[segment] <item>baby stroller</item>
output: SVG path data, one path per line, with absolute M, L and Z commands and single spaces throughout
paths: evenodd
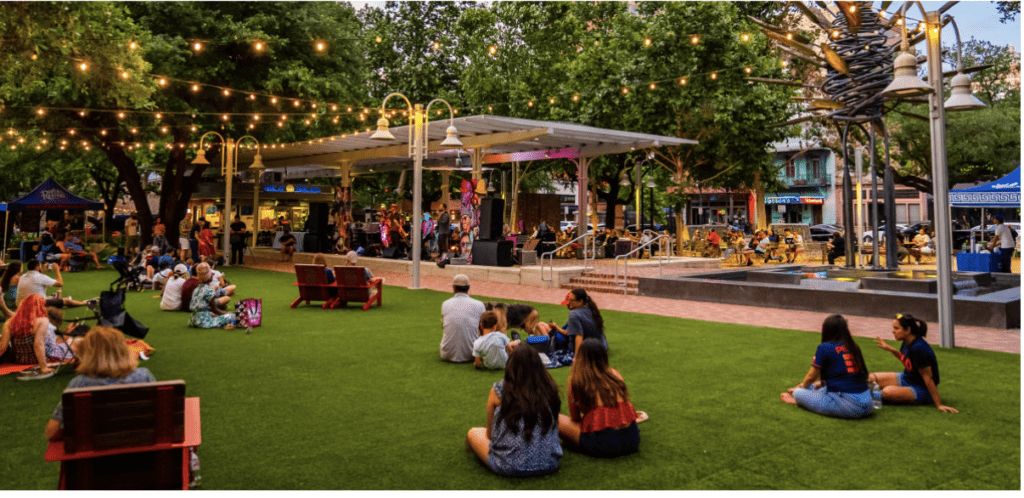
M 119 272 L 119 278 L 111 284 L 111 289 L 123 287 L 128 290 L 142 291 L 144 288 L 143 279 L 144 271 L 142 267 L 135 265 L 130 266 L 122 258 L 116 259 L 112 256 L 107 262 Z M 141 257 L 135 258 L 140 260 Z

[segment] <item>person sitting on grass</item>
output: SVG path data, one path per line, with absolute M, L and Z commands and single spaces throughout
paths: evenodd
M 557 471 L 563 452 L 558 437 L 558 415 L 561 405 L 557 386 L 540 359 L 536 350 L 528 346 L 518 348 L 509 355 L 503 380 L 494 384 L 488 396 L 486 412 L 487 416 L 487 427 L 474 427 L 469 430 L 466 437 L 467 447 L 496 474 L 513 477 L 521 477 L 545 475 Z
M 64 251 L 61 246 L 63 246 L 64 234 L 60 232 L 55 238 L 48 233 L 44 233 L 40 239 L 40 248 L 35 258 L 41 263 L 48 264 L 56 264 L 62 270 L 67 268 L 70 258 L 70 254 Z
M 95 326 L 89 330 L 80 342 L 80 361 L 76 370 L 78 375 L 69 382 L 67 389 L 114 385 L 144 383 L 157 381 L 149 369 L 137 367 L 137 357 L 131 353 L 121 332 L 113 328 L 102 326 Z M 58 403 L 52 417 L 48 422 L 45 429 L 45 437 L 51 441 L 61 440 L 63 436 L 64 413 L 62 404 Z
M 236 318 L 234 314 L 228 313 L 223 310 L 231 298 L 227 296 L 217 297 L 217 291 L 208 285 L 212 278 L 212 274 L 209 264 L 202 263 L 197 266 L 197 277 L 200 284 L 192 293 L 189 309 L 192 313 L 189 322 L 189 327 L 204 328 L 223 328 L 230 330 L 234 328 Z
M 914 404 L 925 405 L 932 404 L 940 411 L 958 413 L 957 409 L 942 404 L 937 388 L 940 381 L 937 360 L 933 350 L 924 338 L 927 332 L 927 323 L 908 314 L 898 314 L 892 323 L 892 332 L 896 340 L 903 342 L 898 351 L 879 337 L 874 338 L 878 347 L 891 353 L 906 367 L 903 373 L 894 372 L 874 373 L 869 376 L 869 380 L 881 386 L 881 396 L 884 403 L 891 404 Z
M 104 267 L 100 265 L 97 254 L 91 251 L 87 251 L 80 240 L 77 236 L 72 235 L 71 237 L 66 239 L 64 243 L 64 247 L 65 251 L 69 252 L 72 257 L 91 258 L 95 264 L 97 270 L 102 270 Z
M 479 369 L 504 369 L 508 358 L 510 341 L 503 331 L 499 329 L 499 317 L 495 311 L 486 311 L 480 316 L 479 331 L 479 336 L 473 344 L 474 368 Z
M 599 340 L 587 338 L 579 347 L 566 386 L 570 416 L 559 414 L 559 433 L 562 439 L 579 448 L 582 452 L 595 457 L 611 458 L 634 453 L 638 450 L 640 437 L 637 425 L 648 418 L 646 413 L 636 411 L 630 401 L 628 390 L 620 373 L 609 366 L 607 352 Z
M 283 233 L 279 240 L 281 245 L 279 261 L 285 262 L 285 261 L 289 262 L 293 261 L 293 255 L 295 251 L 295 246 L 297 241 L 294 235 L 290 233 L 289 229 L 286 225 L 283 229 Z
M 44 298 L 46 307 L 67 308 L 86 306 L 95 311 L 99 299 L 92 299 L 85 301 L 74 300 L 70 297 L 63 298 L 59 297 L 46 297 L 46 289 L 51 286 L 63 287 L 63 281 L 60 269 L 56 264 L 52 266 L 56 278 L 52 278 L 39 271 L 41 264 L 38 260 L 30 260 L 26 266 L 27 271 L 18 280 L 17 288 L 16 305 L 20 306 L 27 297 L 34 294 Z
M 17 297 L 17 288 L 21 277 L 20 273 L 23 265 L 21 261 L 13 261 L 8 263 L 0 280 L 0 291 L 2 291 L 4 304 L 10 310 L 15 310 L 17 307 L 16 303 Z
M 22 301 L 13 317 L 4 322 L 0 336 L 0 357 L 4 354 L 9 346 L 14 350 L 14 362 L 20 364 L 38 364 L 38 370 L 34 378 L 44 378 L 52 376 L 55 370 L 48 368 L 48 362 L 61 362 L 73 359 L 77 349 L 76 342 L 72 339 L 66 339 L 58 343 L 56 335 L 56 327 L 51 322 L 42 296 L 32 294 Z
M 173 273 L 172 265 L 165 261 L 161 258 L 159 265 L 159 271 L 153 274 L 152 279 L 151 277 L 153 290 L 161 290 Z
M 177 264 L 174 269 L 172 276 L 167 280 L 160 297 L 161 298 L 160 309 L 167 311 L 176 311 L 181 308 L 182 298 L 182 289 L 189 276 L 187 267 L 183 264 Z
M 573 289 L 568 293 L 561 304 L 569 308 L 569 316 L 564 328 L 558 326 L 554 322 L 550 322 L 551 328 L 568 337 L 575 353 L 585 339 L 598 339 L 606 350 L 608 346 L 604 331 L 604 323 L 597 305 L 584 289 Z
M 867 381 L 868 373 L 860 348 L 851 337 L 846 319 L 840 315 L 831 315 L 823 322 L 821 332 L 821 341 L 816 350 L 810 369 L 804 379 L 794 387 L 781 394 L 781 399 L 786 403 L 795 404 L 812 412 L 832 417 L 850 419 L 864 418 L 872 413 L 873 405 Z

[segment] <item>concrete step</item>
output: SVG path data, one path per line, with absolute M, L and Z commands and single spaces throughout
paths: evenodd
M 563 284 L 561 288 L 569 290 L 580 288 L 588 292 L 609 293 L 623 295 L 638 295 L 638 290 L 634 287 L 620 287 L 612 284 L 606 285 L 592 285 L 580 286 L 569 284 Z
M 572 285 L 578 287 L 583 287 L 592 285 L 597 286 L 616 286 L 612 278 L 591 278 L 587 275 L 582 277 L 575 277 L 571 279 L 567 285 Z M 638 280 L 632 277 L 626 280 L 626 287 L 635 288 L 638 286 Z

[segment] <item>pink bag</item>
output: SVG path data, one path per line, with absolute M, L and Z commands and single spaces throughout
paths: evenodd
M 262 318 L 262 299 L 252 298 L 236 301 L 235 306 L 235 313 L 239 325 L 247 328 L 251 328 L 260 326 Z

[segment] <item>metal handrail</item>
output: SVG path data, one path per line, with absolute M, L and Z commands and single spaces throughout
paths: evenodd
M 596 256 L 596 244 L 589 244 L 592 247 L 588 258 L 588 240 L 595 234 L 592 230 L 567 242 L 551 251 L 540 254 L 541 277 L 542 281 L 553 281 L 553 256 L 559 251 L 573 244 L 582 239 L 583 241 L 584 259 L 584 274 L 588 268 L 587 262 L 595 260 Z M 544 259 L 546 255 L 550 261 L 549 278 L 544 278 Z
M 661 239 L 665 239 L 668 249 L 667 253 L 662 254 L 659 250 L 658 260 L 659 264 L 659 277 L 661 277 L 664 263 L 671 260 L 671 256 L 673 253 L 672 241 L 670 236 L 662 234 L 652 240 L 639 246 L 631 251 L 615 258 L 614 266 L 613 283 L 620 287 L 626 287 L 628 280 L 628 261 L 629 256 L 650 246 Z M 623 277 L 621 283 L 619 281 L 619 259 L 623 260 Z M 654 257 L 652 252 L 652 259 Z

